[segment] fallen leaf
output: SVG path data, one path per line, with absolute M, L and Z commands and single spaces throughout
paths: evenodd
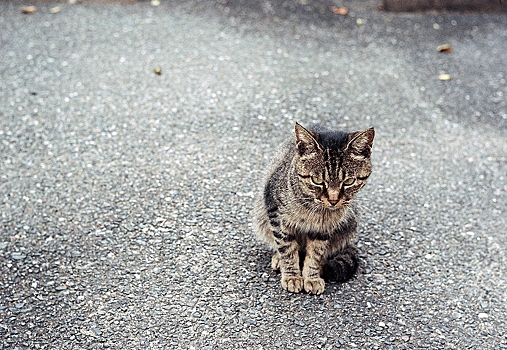
M 333 6 L 331 9 L 334 14 L 339 15 L 346 15 L 349 11 L 347 7 L 339 7 Z
M 26 6 L 21 8 L 21 12 L 25 14 L 32 14 L 36 12 L 37 10 L 38 9 L 34 6 Z
M 445 52 L 449 53 L 452 52 L 452 47 L 448 44 L 445 44 L 437 46 L 437 51 L 440 52 Z
M 440 74 L 438 77 L 438 79 L 442 81 L 446 81 L 451 80 L 451 75 L 449 74 Z

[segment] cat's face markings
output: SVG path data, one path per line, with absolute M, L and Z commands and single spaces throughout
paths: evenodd
M 332 208 L 337 208 L 344 205 L 344 187 L 351 186 L 350 179 L 346 186 L 343 181 L 348 179 L 344 169 L 340 166 L 341 159 L 337 152 L 322 148 L 322 151 L 311 154 L 305 154 L 305 157 L 300 157 L 298 165 L 298 172 L 300 180 L 305 186 L 308 193 L 315 197 L 315 202 L 325 207 Z
M 296 170 L 308 193 L 315 197 L 315 202 L 329 208 L 338 208 L 348 205 L 354 196 L 364 185 L 371 172 L 370 154 L 374 136 L 374 128 L 363 131 L 348 134 L 337 142 L 326 135 L 315 134 L 296 124 L 295 128 L 297 149 L 299 154 L 299 160 Z M 324 145 L 317 141 L 323 137 Z

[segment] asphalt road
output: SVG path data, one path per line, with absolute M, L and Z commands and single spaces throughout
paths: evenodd
M 20 3 L 0 2 L 0 349 L 468 349 L 507 349 L 507 64 L 507 16 L 496 14 L 389 14 L 377 10 L 375 1 L 344 1 L 351 11 L 345 16 L 319 12 L 318 6 L 288 8 L 268 2 L 229 1 L 228 5 L 196 1 L 168 1 L 155 8 L 148 2 L 127 5 L 43 3 L 32 16 L 20 13 Z M 375 126 L 374 172 L 360 198 L 362 217 L 357 243 L 361 251 L 362 267 L 357 277 L 348 283 L 327 285 L 324 295 L 290 294 L 281 289 L 278 275 L 270 270 L 270 252 L 254 239 L 250 218 L 253 197 L 259 188 L 267 162 L 278 143 L 291 133 L 296 120 L 303 125 L 317 122 L 351 131 Z M 437 53 L 436 46 L 449 43 L 452 53 Z M 451 81 L 438 80 L 440 73 L 451 74 Z M 60 12 L 51 15 L 50 9 L 58 4 Z

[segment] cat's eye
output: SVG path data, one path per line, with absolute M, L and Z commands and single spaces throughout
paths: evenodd
M 324 184 L 324 180 L 318 177 L 316 177 L 312 176 L 311 179 L 313 184 L 320 186 Z
M 347 178 L 343 183 L 344 185 L 349 186 L 355 183 L 355 178 Z

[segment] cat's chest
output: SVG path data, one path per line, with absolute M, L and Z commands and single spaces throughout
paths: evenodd
M 287 212 L 282 215 L 282 221 L 288 230 L 295 232 L 311 232 L 332 233 L 339 227 L 340 223 L 344 221 L 345 215 L 343 212 L 337 210 L 333 212 L 319 211 L 310 211 L 303 208 L 296 209 L 292 208 L 291 212 Z

